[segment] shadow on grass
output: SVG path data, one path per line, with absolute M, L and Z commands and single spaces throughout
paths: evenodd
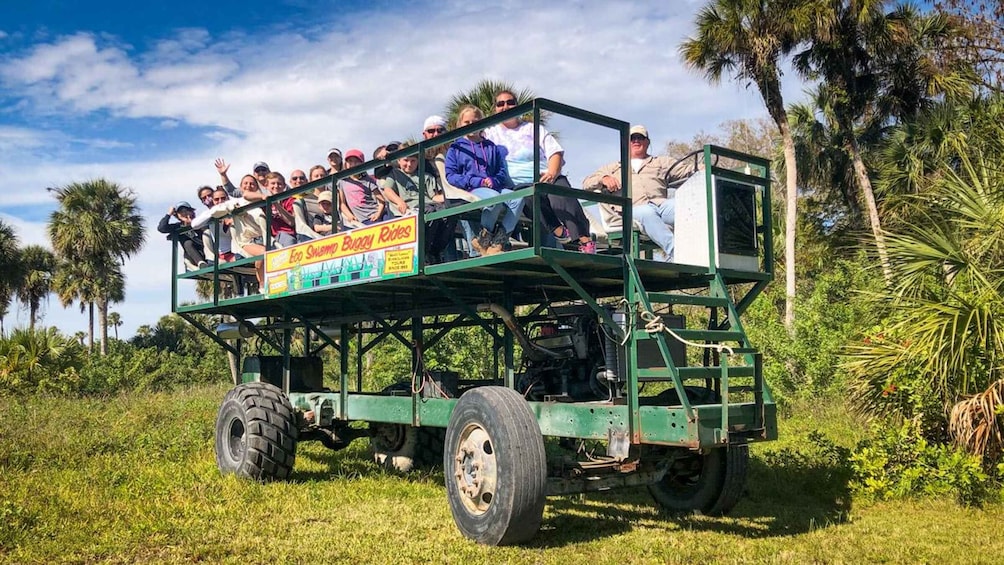
M 316 482 L 336 480 L 355 479 L 363 477 L 385 475 L 397 477 L 411 483 L 443 485 L 443 475 L 440 467 L 426 468 L 419 468 L 407 473 L 401 473 L 384 469 L 374 462 L 366 448 L 353 445 L 346 449 L 333 452 L 317 444 L 308 449 L 301 449 L 297 455 L 298 460 L 306 459 L 323 468 L 317 469 L 303 470 L 301 465 L 295 466 L 290 481 L 296 483 Z
M 662 512 L 644 487 L 548 498 L 545 518 L 540 532 L 528 546 L 544 548 L 557 547 L 609 537 L 638 529 L 666 532 L 676 530 L 707 531 L 753 539 L 795 535 L 846 523 L 851 506 L 849 487 L 850 470 L 844 457 L 816 445 L 798 450 L 767 451 L 754 455 L 750 461 L 746 490 L 738 505 L 726 517 L 679 516 Z M 293 471 L 292 482 L 306 482 L 355 479 L 367 476 L 392 475 L 409 482 L 443 487 L 442 469 L 421 469 L 403 474 L 388 472 L 372 462 L 365 447 L 354 445 L 347 449 L 335 452 L 319 447 L 302 450 L 297 456 L 314 462 L 310 471 Z
M 781 456 L 765 460 L 758 458 L 751 459 L 746 492 L 735 508 L 726 517 L 677 516 L 660 511 L 645 487 L 577 496 L 553 498 L 548 500 L 550 516 L 546 518 L 540 533 L 530 544 L 534 547 L 550 548 L 612 536 L 640 528 L 653 529 L 709 531 L 748 538 L 766 538 L 799 534 L 846 522 L 850 510 L 849 473 L 845 465 L 827 466 L 797 458 L 785 462 Z

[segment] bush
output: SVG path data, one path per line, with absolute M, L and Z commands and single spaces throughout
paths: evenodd
M 79 385 L 79 370 L 84 363 L 85 351 L 75 340 L 59 333 L 55 327 L 34 330 L 16 329 L 9 336 L 0 338 L 0 393 L 21 393 L 44 392 L 66 393 L 75 391 Z
M 991 490 L 992 480 L 984 473 L 980 459 L 950 446 L 929 443 L 914 424 L 907 422 L 900 426 L 874 429 L 874 438 L 860 442 L 850 457 L 853 478 L 850 484 L 852 492 L 867 498 L 882 500 L 920 496 L 954 496 L 960 503 L 968 505 L 981 504 Z
M 875 282 L 861 262 L 848 260 L 838 260 L 829 271 L 818 275 L 815 279 L 803 282 L 796 299 L 795 326 L 795 339 L 790 337 L 783 325 L 784 289 L 782 284 L 775 283 L 751 305 L 744 318 L 744 324 L 752 344 L 763 352 L 765 377 L 775 390 L 776 396 L 814 396 L 831 392 L 843 392 L 846 382 L 840 370 L 840 361 L 845 345 L 860 334 L 863 328 L 869 327 L 876 314 L 858 294 L 858 290 L 866 288 Z

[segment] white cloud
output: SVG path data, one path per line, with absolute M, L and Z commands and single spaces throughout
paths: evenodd
M 155 120 L 147 143 L 153 146 L 93 140 L 89 145 L 121 148 L 122 160 L 67 165 L 52 156 L 71 150 L 79 135 L 0 126 L 0 151 L 19 158 L 0 164 L 6 183 L 21 190 L 0 193 L 0 207 L 29 204 L 52 205 L 44 188 L 103 176 L 135 189 L 144 213 L 154 221 L 178 199 L 193 199 L 196 186 L 217 183 L 212 161 L 221 155 L 233 164 L 231 177 L 235 180 L 257 160 L 266 160 L 275 170 L 286 171 L 322 162 L 327 147 L 359 147 L 366 152 L 388 140 L 417 135 L 424 117 L 440 112 L 452 94 L 485 78 L 505 78 L 544 97 L 648 126 L 656 148 L 669 139 L 689 139 L 695 132 L 713 130 L 721 121 L 764 115 L 758 93 L 730 83 L 715 88 L 679 64 L 676 48 L 691 27 L 698 2 L 609 2 L 582 0 L 571 3 L 543 4 L 515 1 L 486 4 L 456 1 L 416 7 L 393 13 L 376 12 L 268 33 L 211 35 L 203 29 L 184 29 L 142 51 L 108 36 L 80 33 L 37 44 L 0 62 L 0 83 L 29 112 L 77 117 L 104 115 Z M 153 231 L 145 251 L 127 266 L 129 303 L 118 307 L 129 329 L 169 312 L 169 245 Z M 566 140 L 570 179 L 579 179 L 615 155 L 611 150 L 601 151 L 576 135 L 589 130 L 562 123 L 559 129 Z M 173 151 L 168 159 L 157 156 L 157 131 L 181 125 L 211 128 L 197 135 L 216 144 L 213 151 Z M 51 310 L 47 322 L 68 323 Z M 140 303 L 134 318 L 124 312 Z M 159 291 L 164 300 L 143 297 Z

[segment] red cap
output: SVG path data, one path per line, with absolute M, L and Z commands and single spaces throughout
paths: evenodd
M 351 149 L 346 152 L 344 156 L 346 160 L 351 157 L 356 157 L 361 161 L 365 161 L 364 155 L 362 151 L 358 149 Z

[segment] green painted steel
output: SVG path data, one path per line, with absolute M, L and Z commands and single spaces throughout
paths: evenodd
M 487 205 L 527 197 L 536 204 L 551 194 L 622 206 L 624 226 L 632 226 L 630 168 L 621 167 L 622 194 L 592 193 L 539 182 L 510 194 L 425 214 L 424 191 L 420 191 L 417 245 L 418 274 L 407 279 L 366 282 L 347 288 L 313 290 L 300 295 L 266 300 L 259 296 L 220 298 L 220 279 L 227 265 L 172 274 L 172 310 L 191 318 L 192 313 L 226 314 L 238 319 L 269 318 L 272 328 L 253 331 L 283 354 L 283 383 L 288 391 L 293 328 L 305 329 L 304 351 L 317 353 L 307 338 L 313 333 L 340 352 L 334 392 L 288 392 L 297 410 L 328 414 L 340 421 L 366 421 L 446 427 L 456 398 L 426 398 L 419 392 L 394 396 L 364 393 L 363 355 L 389 336 L 411 349 L 413 374 L 425 375 L 422 354 L 453 329 L 480 326 L 493 346 L 494 378 L 463 385 L 501 384 L 514 389 L 519 361 L 513 332 L 479 313 L 477 305 L 491 301 L 515 313 L 519 307 L 534 307 L 533 316 L 542 316 L 544 304 L 574 301 L 587 305 L 611 332 L 623 332 L 623 373 L 617 398 L 609 402 L 529 402 L 544 435 L 604 440 L 613 432 L 629 434 L 631 442 L 696 447 L 722 446 L 725 442 L 759 441 L 777 438 L 776 410 L 762 372 L 762 357 L 748 340 L 739 317 L 773 277 L 769 165 L 767 160 L 709 145 L 702 149 L 707 202 L 715 200 L 715 179 L 727 179 L 756 186 L 754 218 L 759 239 L 760 273 L 726 269 L 718 266 L 716 216 L 708 206 L 708 266 L 666 265 L 639 256 L 651 251 L 639 241 L 638 232 L 617 239 L 607 255 L 587 255 L 541 246 L 540 205 L 533 206 L 532 239 L 525 249 L 434 265 L 425 265 L 425 221 L 475 214 Z M 559 114 L 609 128 L 619 134 L 621 162 L 628 163 L 628 123 L 538 98 L 474 125 L 463 127 L 366 164 L 244 208 L 271 206 L 292 195 L 306 192 L 408 154 L 419 154 L 419 175 L 424 175 L 425 150 L 514 115 Z M 706 307 L 713 323 L 707 328 L 673 329 L 677 337 L 713 347 L 734 342 L 734 346 L 706 354 L 703 366 L 677 366 L 669 350 L 670 333 L 645 331 L 641 313 L 647 317 L 657 304 Z M 699 406 L 685 393 L 674 406 L 654 406 L 655 399 L 640 396 L 645 382 L 661 381 L 681 392 L 696 381 L 713 381 L 720 390 L 720 403 Z M 211 278 L 214 298 L 207 304 L 179 305 L 178 281 Z M 746 165 L 741 172 L 717 167 L 718 158 L 735 159 Z M 342 331 L 338 342 L 323 335 L 319 328 L 335 324 Z M 350 379 L 350 357 L 355 355 L 356 380 Z M 172 249 L 175 271 L 180 258 L 177 244 Z M 232 263 L 233 267 L 251 264 L 260 257 Z M 651 356 L 661 357 L 663 366 L 652 367 Z M 534 143 L 534 162 L 541 162 L 540 149 Z M 196 323 L 201 332 L 212 333 L 212 329 Z M 736 291 L 746 293 L 734 301 Z

